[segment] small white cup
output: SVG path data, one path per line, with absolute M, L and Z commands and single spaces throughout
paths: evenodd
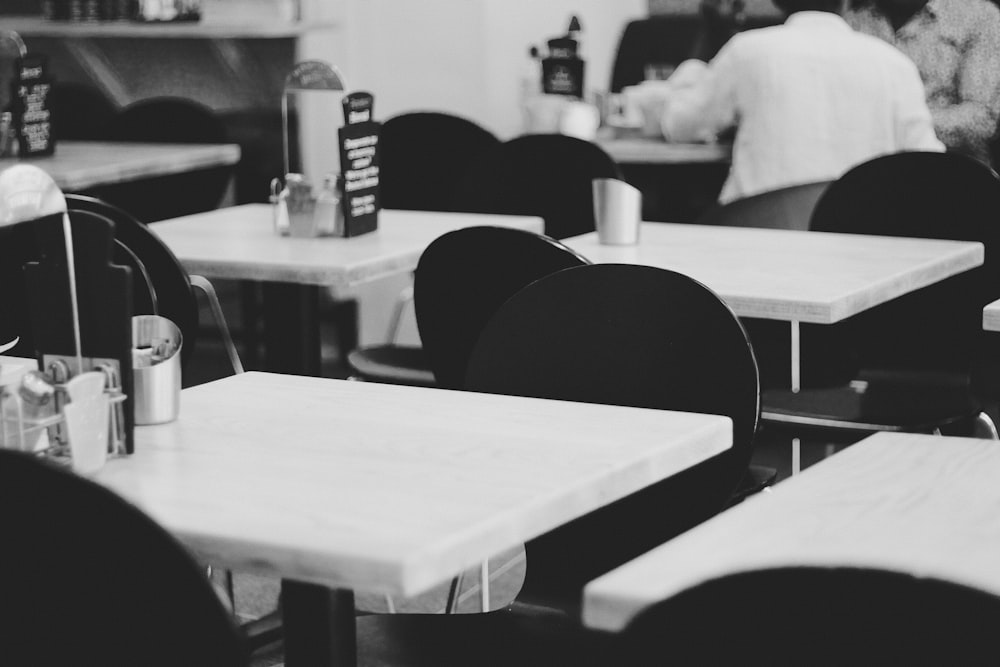
M 62 408 L 70 446 L 72 467 L 76 472 L 86 475 L 94 473 L 101 469 L 106 462 L 109 446 L 109 430 L 110 412 L 109 396 L 103 392 L 98 395 L 71 402 Z
M 581 101 L 571 101 L 564 106 L 559 118 L 559 133 L 585 140 L 593 140 L 596 136 L 600 123 L 600 111 L 597 106 Z
M 636 245 L 639 241 L 639 235 L 642 212 L 642 198 L 641 191 L 626 182 L 611 178 L 599 178 L 592 181 L 595 223 L 599 241 L 603 245 Z
M 532 96 L 524 101 L 525 123 L 525 133 L 551 134 L 559 132 L 559 127 L 563 109 L 571 100 L 564 95 L 540 94 Z

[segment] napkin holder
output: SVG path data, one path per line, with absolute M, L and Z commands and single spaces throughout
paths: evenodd
M 73 330 L 71 297 L 66 288 L 67 267 L 61 224 L 62 213 L 31 221 L 40 248 L 41 260 L 24 265 L 25 280 L 38 369 L 51 374 L 51 379 L 57 386 L 86 371 L 102 371 L 116 387 L 112 399 L 121 417 L 119 428 L 125 453 L 134 452 L 134 419 L 132 345 L 132 277 L 130 268 L 112 264 L 113 225 L 109 220 L 83 215 L 72 222 L 80 335 L 80 357 L 76 356 Z M 56 440 L 66 440 L 66 435 L 62 426 L 57 426 Z
M 67 385 L 75 375 L 70 371 L 70 363 L 55 357 L 43 372 L 6 373 L 0 388 L 0 448 L 19 450 L 43 456 L 68 465 L 73 463 L 64 410 L 70 402 Z M 126 453 L 126 437 L 123 405 L 126 398 L 111 360 L 90 359 L 89 362 L 105 376 L 105 391 L 108 396 L 109 413 L 105 418 L 110 420 L 107 445 L 110 456 Z

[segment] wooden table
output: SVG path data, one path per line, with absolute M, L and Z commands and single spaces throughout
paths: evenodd
M 799 231 L 643 222 L 637 246 L 608 246 L 599 244 L 596 232 L 564 240 L 567 245 L 595 263 L 641 264 L 674 270 L 698 279 L 722 297 L 738 316 L 790 321 L 791 330 L 791 389 L 800 389 L 800 322 L 831 324 L 908 293 L 981 265 L 985 257 L 982 243 Z M 792 472 L 798 472 L 800 456 L 797 441 L 793 441 Z
M 235 144 L 177 144 L 106 142 L 59 141 L 53 156 L 24 159 L 0 158 L 0 170 L 21 162 L 35 165 L 47 172 L 61 189 L 67 192 L 79 191 L 94 187 L 235 164 L 240 160 L 240 147 Z
M 757 495 L 654 550 L 593 581 L 585 588 L 583 618 L 587 626 L 619 631 L 642 609 L 707 580 L 752 569 L 801 565 L 875 567 L 947 580 L 1000 594 L 1000 539 L 996 509 L 1000 504 L 1000 448 L 995 441 L 908 434 L 879 433 L 844 450 L 773 487 L 772 493 Z
M 324 658 L 354 661 L 354 590 L 410 596 L 425 591 L 486 558 L 693 465 L 731 446 L 731 423 L 726 417 L 248 372 L 183 391 L 179 420 L 169 424 L 136 428 L 136 454 L 109 462 L 95 478 L 151 515 L 202 558 L 221 567 L 282 577 L 287 665 L 318 664 L 320 647 L 335 646 Z
M 267 370 L 312 375 L 319 374 L 318 287 L 343 290 L 386 277 L 412 271 L 426 246 L 442 234 L 461 228 L 477 225 L 507 226 L 538 232 L 543 230 L 544 221 L 539 217 L 387 210 L 380 211 L 378 231 L 353 238 L 324 238 L 306 239 L 277 236 L 273 230 L 271 206 L 264 204 L 248 204 L 155 223 L 152 227 L 190 272 L 212 278 L 260 281 L 264 283 L 265 315 L 264 332 Z
M 983 329 L 989 331 L 1000 331 L 1000 299 L 989 304 L 984 308 L 983 315 Z

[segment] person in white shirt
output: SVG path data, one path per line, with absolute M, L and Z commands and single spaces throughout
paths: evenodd
M 789 186 L 838 178 L 851 167 L 880 155 L 908 150 L 943 151 L 945 146 L 936 137 L 917 68 L 903 53 L 878 39 L 854 32 L 842 18 L 847 0 L 774 0 L 776 6 L 789 16 L 783 25 L 744 31 L 726 43 L 696 82 L 675 86 L 663 110 L 661 126 L 668 141 L 713 141 L 719 134 L 735 128 L 732 165 L 718 200 L 725 202 Z

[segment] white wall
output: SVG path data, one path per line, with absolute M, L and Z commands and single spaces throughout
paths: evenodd
M 620 34 L 627 20 L 646 15 L 647 0 L 360 0 L 343 0 L 339 35 L 345 40 L 347 55 L 340 64 L 352 87 L 369 89 L 376 94 L 376 115 L 382 119 L 405 110 L 432 109 L 449 111 L 471 117 L 504 138 L 520 132 L 521 115 L 518 105 L 519 80 L 531 44 L 542 46 L 547 39 L 563 34 L 573 13 L 579 15 L 583 29 L 581 37 L 583 54 L 587 62 L 587 88 L 605 90 L 609 82 L 611 64 Z

